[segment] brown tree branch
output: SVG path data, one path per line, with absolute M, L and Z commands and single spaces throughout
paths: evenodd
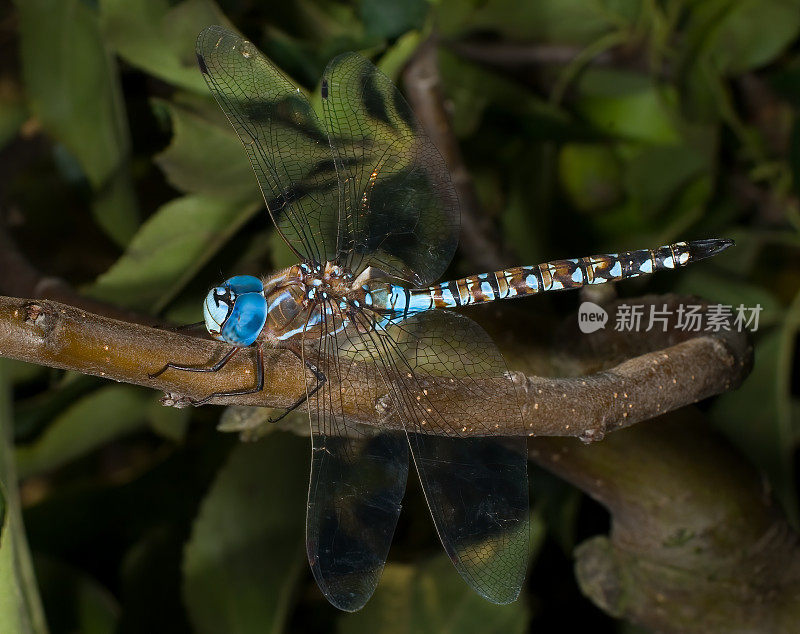
M 604 434 L 738 386 L 750 369 L 751 350 L 745 334 L 732 333 L 697 336 L 695 332 L 645 337 L 669 347 L 646 352 L 613 368 L 578 378 L 541 378 L 514 371 L 508 376 L 522 388 L 524 431 L 499 414 L 494 421 L 484 405 L 462 397 L 456 409 L 451 403 L 462 391 L 442 380 L 430 382 L 429 398 L 434 405 L 447 397 L 453 425 L 463 427 L 467 436 L 477 420 L 482 420 L 481 429 L 495 428 L 497 435 L 542 435 L 577 436 L 587 441 L 601 439 Z M 170 361 L 205 367 L 222 357 L 229 348 L 226 344 L 94 315 L 80 309 L 55 302 L 0 298 L 0 356 L 76 371 L 166 391 L 166 403 L 181 406 L 212 392 L 250 387 L 255 383 L 255 350 L 249 349 L 238 355 L 220 372 L 202 374 L 169 370 L 155 380 L 147 377 Z M 215 399 L 213 403 L 287 408 L 306 387 L 298 360 L 286 350 L 265 350 L 265 388 L 261 393 Z M 382 394 L 365 365 L 352 362 L 347 374 L 351 382 L 343 395 L 343 412 L 357 422 L 401 429 L 402 421 L 390 412 L 379 414 Z M 602 339 L 604 330 L 591 336 Z
M 800 539 L 773 502 L 756 470 L 705 424 L 698 411 L 686 410 L 625 431 L 604 442 L 588 447 L 569 439 L 537 438 L 529 442 L 530 456 L 535 462 L 577 486 L 608 508 L 612 519 L 610 535 L 592 537 L 575 549 L 576 575 L 583 592 L 606 613 L 638 623 L 653 631 L 690 634 L 712 632 L 795 632 L 800 619 Z
M 569 439 L 540 437 L 529 440 L 530 459 L 576 486 L 605 506 L 611 514 L 611 534 L 596 536 L 579 545 L 574 553 L 577 579 L 584 594 L 608 614 L 637 623 L 653 631 L 696 634 L 708 632 L 793 632 L 800 617 L 800 539 L 773 501 L 760 474 L 720 436 L 711 430 L 697 409 L 688 408 L 614 435 L 605 442 L 586 446 Z M 671 341 L 679 332 L 672 329 L 663 334 L 655 330 L 638 337 L 616 332 L 582 338 L 579 345 L 569 342 L 566 366 L 580 373 L 641 353 L 653 346 L 681 346 Z M 685 377 L 702 383 L 708 380 L 697 357 L 688 357 L 682 371 Z M 649 299 L 649 305 L 674 310 L 678 302 L 697 302 L 669 296 Z M 713 336 L 722 347 L 737 351 L 736 336 Z M 749 351 L 743 357 L 733 352 L 734 363 L 751 363 Z M 569 327 L 558 334 L 559 339 L 570 341 Z M 653 389 L 659 388 L 645 376 L 636 375 Z

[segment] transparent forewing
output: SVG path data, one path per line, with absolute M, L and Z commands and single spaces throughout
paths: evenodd
M 470 319 L 444 311 L 430 311 L 391 325 L 384 331 L 348 334 L 349 344 L 340 348 L 341 355 L 372 362 L 386 380 L 387 390 L 382 406 L 402 419 L 427 502 L 442 543 L 462 577 L 480 594 L 496 603 L 507 603 L 516 599 L 524 579 L 528 558 L 529 512 L 526 446 L 519 399 L 514 385 L 507 376 L 503 358 L 485 331 Z M 497 436 L 497 424 L 475 419 L 469 427 L 451 422 L 464 419 L 464 408 L 478 412 L 492 412 L 493 420 L 504 420 L 506 426 L 520 434 L 514 437 Z M 475 437 L 475 432 L 488 435 Z
M 307 516 L 307 552 L 313 575 L 326 598 L 336 607 L 348 611 L 359 610 L 372 595 L 381 576 L 400 511 L 408 474 L 408 445 L 403 432 L 386 431 L 353 423 L 343 415 L 343 403 L 356 387 L 385 382 L 372 365 L 366 367 L 356 383 L 337 353 L 338 336 L 322 336 L 312 355 L 327 378 L 322 388 L 308 399 L 312 436 L 312 457 Z M 326 324 L 333 332 L 337 324 Z
M 369 265 L 418 285 L 428 284 L 438 278 L 451 260 L 458 240 L 459 222 L 458 201 L 443 158 L 424 132 L 409 106 L 392 82 L 369 61 L 353 52 L 332 59 L 325 73 L 322 89 L 325 118 L 336 163 L 341 191 L 339 238 L 340 259 L 356 273 Z
M 338 180 L 326 133 L 307 98 L 247 40 L 219 26 L 211 26 L 201 32 L 197 41 L 198 62 L 211 91 L 241 140 L 254 170 L 272 219 L 301 257 L 323 262 L 336 256 L 338 225 Z

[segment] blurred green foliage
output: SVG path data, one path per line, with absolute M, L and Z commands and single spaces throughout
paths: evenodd
M 796 0 L 719 0 L 659 2 L 628 0 L 403 0 L 300 0 L 280 3 L 228 0 L 20 0 L 0 13 L 0 203 L 16 240 L 44 274 L 62 276 L 95 298 L 183 321 L 198 321 L 204 290 L 227 274 L 266 271 L 291 261 L 260 211 L 262 200 L 241 145 L 211 98 L 194 61 L 194 39 L 201 28 L 216 22 L 240 29 L 312 96 L 328 58 L 348 50 L 361 50 L 395 79 L 419 43 L 434 30 L 440 39 L 439 63 L 453 125 L 483 205 L 518 264 L 701 237 L 733 237 L 739 246 L 701 267 L 629 284 L 620 293 L 677 290 L 733 305 L 763 305 L 753 376 L 739 391 L 716 399 L 709 408 L 714 422 L 766 475 L 789 516 L 798 521 L 796 458 L 800 429 L 798 330 L 800 326 L 800 3 Z M 255 445 L 240 445 L 213 430 L 219 411 L 174 412 L 158 407 L 155 396 L 132 386 L 110 386 L 93 379 L 3 361 L 0 396 L 15 390 L 13 415 L 22 504 L 51 631 L 247 632 L 338 629 L 348 632 L 553 630 L 590 625 L 597 632 L 618 627 L 579 596 L 568 557 L 577 540 L 603 529 L 604 513 L 546 474 L 533 473 L 539 541 L 528 594 L 512 606 L 491 606 L 469 591 L 442 557 L 418 491 L 411 491 L 383 580 L 373 600 L 359 615 L 341 615 L 327 605 L 310 579 L 302 546 L 308 452 L 306 441 L 277 431 Z M 2 631 L 44 632 L 22 534 L 13 471 L 3 470 L 3 531 L 0 543 L 0 622 Z M 532 299 L 526 309 L 565 313 L 578 299 Z M 453 272 L 470 272 L 469 253 L 458 254 Z M 10 433 L 11 409 L 2 406 L 0 428 Z

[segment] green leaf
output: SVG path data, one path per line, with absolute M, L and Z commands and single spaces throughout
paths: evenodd
M 108 385 L 82 398 L 56 418 L 46 430 L 33 443 L 20 446 L 17 450 L 17 459 L 20 477 L 25 477 L 49 471 L 65 464 L 120 436 L 141 427 L 145 421 L 145 408 L 154 398 L 151 391 L 131 386 Z
M 415 566 L 392 563 L 386 565 L 378 588 L 368 604 L 360 612 L 344 615 L 340 620 L 340 631 L 344 634 L 356 634 L 367 632 L 372 634 L 417 633 L 437 633 L 479 634 L 528 632 L 529 610 L 523 596 L 512 604 L 501 606 L 491 604 L 472 590 L 456 572 L 448 558 L 438 556 L 423 564 Z
M 52 560 L 37 556 L 35 562 L 36 571 L 41 585 L 43 599 L 47 608 L 48 619 L 53 630 L 59 632 L 79 632 L 83 634 L 113 634 L 116 630 L 119 608 L 116 600 L 109 590 L 101 585 L 93 578 L 84 572 L 60 561 Z
M 360 14 L 367 35 L 383 38 L 395 38 L 408 31 L 421 28 L 423 24 L 430 5 L 427 0 L 406 0 L 402 2 L 387 3 L 382 0 L 360 0 Z
M 0 88 L 0 149 L 4 147 L 17 133 L 27 116 L 27 110 L 21 94 L 9 82 L 9 86 L 4 90 Z
M 45 367 L 37 364 L 7 359 L 5 361 L 7 375 L 12 385 L 20 384 L 28 381 L 32 381 L 41 378 L 47 371 Z
M 795 192 L 800 192 L 800 122 L 796 118 L 792 127 L 790 138 L 789 163 Z
M 437 27 L 444 35 L 453 36 L 478 31 L 492 31 L 511 40 L 537 42 L 552 42 L 560 45 L 587 44 L 611 29 L 628 24 L 636 13 L 635 3 L 618 13 L 610 5 L 615 3 L 601 1 L 589 3 L 582 0 L 538 0 L 530 2 L 519 2 L 515 0 L 457 0 L 436 3 L 437 13 L 436 17 Z M 621 7 L 625 3 L 616 3 Z
M 183 442 L 190 423 L 190 413 L 189 409 L 182 408 L 166 407 L 159 401 L 152 401 L 148 409 L 148 420 L 150 427 L 154 432 L 167 439 L 177 442 Z
M 229 24 L 213 0 L 187 0 L 176 5 L 168 0 L 100 0 L 100 5 L 103 29 L 111 46 L 129 63 L 161 79 L 196 92 L 207 94 L 206 85 L 197 66 L 194 43 L 200 31 L 211 24 Z
M 401 73 L 417 50 L 422 39 L 422 34 L 418 31 L 409 31 L 397 39 L 397 40 L 392 46 L 388 48 L 377 63 L 378 68 L 392 80 L 395 84 L 399 84 L 399 78 Z
M 547 241 L 543 237 L 547 232 L 547 218 L 543 213 L 534 224 L 531 218 L 537 218 L 537 210 L 550 208 L 554 197 L 553 186 L 554 176 L 557 172 L 557 156 L 553 144 L 539 144 L 524 152 L 521 160 L 511 173 L 509 197 L 503 217 L 503 228 L 505 239 L 521 257 L 522 261 L 533 262 L 541 261 L 548 254 Z
M 513 117 L 518 124 L 524 126 L 526 132 L 534 137 L 544 136 L 548 140 L 557 139 L 566 133 L 575 136 L 570 119 L 566 112 L 500 74 L 492 72 L 442 49 L 438 54 L 442 82 L 449 101 L 453 102 L 452 110 L 453 128 L 458 136 L 468 138 L 476 134 L 485 111 L 491 108 L 502 112 L 503 117 Z
M 127 164 L 130 148 L 126 117 L 115 64 L 105 46 L 100 30 L 98 16 L 86 3 L 79 0 L 18 0 L 23 75 L 32 112 L 41 122 L 47 133 L 64 145 L 77 160 L 96 195 L 94 209 L 98 223 L 118 244 L 125 244 L 138 226 L 138 214 Z
M 764 65 L 772 61 L 790 45 L 800 31 L 800 4 L 795 0 L 713 0 L 709 2 L 698 3 L 691 13 L 686 35 L 687 41 L 685 49 L 698 52 L 698 56 L 708 59 L 720 71 L 726 74 L 738 74 Z M 701 63 L 696 56 L 692 63 Z
M 103 228 L 118 245 L 125 246 L 139 226 L 139 214 L 134 185 L 126 170 L 113 176 L 96 191 L 92 201 L 92 212 L 99 225 Z
M 673 146 L 645 146 L 628 161 L 625 178 L 626 189 L 639 205 L 644 215 L 657 218 L 677 192 L 705 170 L 710 170 L 711 166 L 705 156 L 685 145 Z
M 161 514 L 151 512 L 149 525 L 143 526 L 135 543 L 127 551 L 120 567 L 121 597 L 123 607 L 118 632 L 189 632 L 188 624 L 181 596 L 181 563 L 189 519 L 176 521 L 167 519 Z M 192 505 L 196 508 L 197 500 L 193 498 Z M 175 495 L 175 487 L 169 487 Z M 187 492 L 181 489 L 181 496 Z
M 668 145 L 681 143 L 681 138 L 678 130 L 677 93 L 671 86 L 657 84 L 651 77 L 626 71 L 596 68 L 589 68 L 581 76 L 577 83 L 580 96 L 577 107 L 586 119 L 600 132 L 620 139 Z
M 535 492 L 535 504 L 532 522 L 532 533 L 534 544 L 532 551 L 535 556 L 544 541 L 545 536 L 557 543 L 565 555 L 571 557 L 576 544 L 576 535 L 579 524 L 579 515 L 583 498 L 578 489 L 542 468 L 529 468 L 530 489 Z
M 184 564 L 184 597 L 194 629 L 200 633 L 244 634 L 283 631 L 292 594 L 300 572 L 304 569 L 305 515 L 307 493 L 309 452 L 307 440 L 284 433 L 273 433 L 258 443 L 238 445 L 232 452 L 228 462 L 218 475 L 201 508 L 185 551 Z
M 747 283 L 745 280 L 735 279 L 723 259 L 733 259 L 737 257 L 734 249 L 728 254 L 724 254 L 716 258 L 713 266 L 701 267 L 691 267 L 683 271 L 675 287 L 675 293 L 700 296 L 709 301 L 732 306 L 734 310 L 741 304 L 747 307 L 761 306 L 762 310 L 759 319 L 759 328 L 765 328 L 777 324 L 784 316 L 784 308 L 772 292 L 766 286 Z
M 203 193 L 223 197 L 234 197 L 244 200 L 259 201 L 261 197 L 256 179 L 241 142 L 215 102 L 209 96 L 203 100 L 178 95 L 176 102 L 156 101 L 156 106 L 167 110 L 172 120 L 173 138 L 168 148 L 154 159 L 163 171 L 168 181 L 179 190 L 189 193 Z
M 13 426 L 10 387 L 7 379 L 4 360 L 0 360 L 0 504 L 3 510 L 0 528 L 0 631 L 24 634 L 46 634 L 47 628 L 26 539 L 17 484 L 18 479 L 13 450 Z
M 765 76 L 770 86 L 780 98 L 788 102 L 792 107 L 796 108 L 800 107 L 800 56 L 795 55 L 791 60 L 770 70 Z M 798 123 L 795 120 L 795 128 Z
M 294 18 L 301 30 L 305 38 L 323 46 L 339 45 L 342 41 L 349 42 L 360 41 L 364 39 L 363 24 L 358 18 L 355 3 L 343 3 L 335 1 L 303 0 L 297 0 L 292 4 L 295 11 Z
M 175 199 L 161 207 L 140 229 L 121 258 L 106 273 L 102 274 L 88 291 L 90 296 L 133 308 L 158 312 L 172 299 L 197 272 L 259 208 L 261 203 L 215 198 L 199 194 Z
M 42 366 L 43 374 L 38 377 L 39 381 L 48 381 L 49 387 L 46 391 L 38 392 L 27 398 L 18 399 L 15 403 L 15 439 L 20 445 L 39 435 L 46 427 L 66 409 L 88 394 L 97 389 L 102 381 L 95 377 L 71 371 L 64 372 L 54 376 L 53 371 Z
M 713 420 L 757 466 L 764 470 L 787 514 L 796 527 L 800 521 L 797 503 L 793 457 L 795 434 L 792 419 L 791 381 L 793 356 L 797 334 L 800 329 L 800 292 L 787 312 L 785 320 L 779 327 L 759 335 L 755 351 L 754 367 L 752 373 L 738 390 L 720 396 L 712 409 Z
M 177 188 L 192 194 L 166 203 L 143 225 L 119 260 L 99 278 L 89 292 L 92 296 L 126 306 L 158 312 L 164 308 L 196 273 L 263 204 L 256 180 L 240 141 L 211 98 L 199 98 L 180 93 L 174 102 L 156 101 L 154 106 L 167 110 L 171 116 L 174 134 L 171 145 L 155 159 L 170 182 Z
M 622 194 L 621 172 L 618 160 L 611 148 L 603 145 L 575 144 L 568 144 L 562 147 L 559 157 L 559 173 L 561 184 L 572 203 L 577 209 L 588 212 L 609 207 L 619 201 Z
M 271 231 L 268 238 L 272 256 L 272 264 L 277 268 L 283 268 L 297 264 L 297 258 L 280 234 L 276 231 Z

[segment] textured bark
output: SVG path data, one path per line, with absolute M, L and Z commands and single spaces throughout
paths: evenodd
M 773 500 L 762 476 L 723 438 L 711 429 L 699 410 L 688 408 L 658 417 L 588 446 L 566 438 L 534 438 L 529 441 L 530 459 L 578 487 L 605 506 L 611 515 L 611 533 L 586 540 L 575 549 L 575 572 L 582 592 L 604 611 L 657 632 L 696 634 L 712 632 L 751 633 L 797 633 L 800 615 L 800 539 Z M 719 376 L 737 380 L 733 367 L 741 367 L 744 377 L 749 370 L 750 354 L 734 333 L 716 333 L 712 338 L 720 349 L 716 352 L 701 344 L 703 338 L 674 342 L 689 333 L 651 331 L 635 335 L 603 331 L 577 340 L 572 321 L 556 337 L 567 344 L 555 358 L 572 373 L 588 373 L 616 363 L 616 367 L 604 372 L 620 375 L 623 367 L 631 370 L 626 379 L 639 385 L 644 402 L 652 404 L 654 393 L 664 393 L 665 410 L 681 391 L 717 390 L 709 365 L 718 365 Z M 648 304 L 674 310 L 678 297 L 650 298 Z M 658 361 L 661 354 L 667 367 L 649 366 L 643 360 Z M 657 353 L 645 352 L 653 346 L 661 349 Z
M 648 351 L 639 337 L 620 337 L 638 343 L 640 354 L 609 369 L 581 377 L 543 378 L 516 371 L 508 375 L 520 388 L 524 429 L 481 404 L 464 397 L 451 422 L 468 433 L 476 419 L 483 421 L 480 429 L 496 429 L 496 435 L 577 436 L 586 441 L 598 440 L 608 433 L 737 386 L 749 371 L 751 350 L 746 337 L 739 333 L 704 335 L 678 332 L 662 333 L 645 333 L 644 341 L 665 347 Z M 255 382 L 255 350 L 244 350 L 218 373 L 195 373 L 169 370 L 155 380 L 148 377 L 169 362 L 206 367 L 222 357 L 229 348 L 226 344 L 104 317 L 55 302 L 0 298 L 0 355 L 54 367 L 63 368 L 166 391 L 165 404 L 184 406 L 215 391 L 249 388 Z M 288 407 L 305 388 L 305 376 L 296 357 L 285 350 L 265 350 L 266 387 L 261 393 L 214 399 L 215 404 Z M 366 380 L 368 368 L 353 363 L 348 375 L 353 381 L 344 396 L 344 413 L 365 424 L 402 428 L 402 422 L 390 413 L 380 415 L 377 405 L 382 396 L 375 381 Z M 584 336 L 587 349 L 594 350 L 604 342 L 614 344 L 621 335 L 609 329 Z M 434 405 L 446 392 L 434 388 L 429 398 Z M 459 392 L 448 385 L 446 391 L 448 399 Z M 662 300 L 650 298 L 644 304 Z
M 757 472 L 717 434 L 706 426 L 699 413 L 686 410 L 628 430 L 589 447 L 570 439 L 536 438 L 529 444 L 531 459 L 585 491 L 608 508 L 613 521 L 609 536 L 596 536 L 579 545 L 575 552 L 575 571 L 581 590 L 602 610 L 659 632 L 692 633 L 797 633 L 800 622 L 800 539 L 773 503 Z

